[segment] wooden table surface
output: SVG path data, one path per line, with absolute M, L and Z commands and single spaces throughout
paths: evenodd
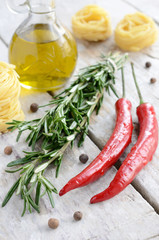
M 94 205 L 89 205 L 89 199 L 95 194 L 105 189 L 113 178 L 118 168 L 113 167 L 100 179 L 96 182 L 81 189 L 74 190 L 61 198 L 57 195 L 55 197 L 55 209 L 51 208 L 48 198 L 44 197 L 41 201 L 41 211 L 39 215 L 35 212 L 27 214 L 21 219 L 21 214 L 23 206 L 23 201 L 18 197 L 14 195 L 5 208 L 0 208 L 0 240 L 46 240 L 50 239 L 63 240 L 142 240 L 159 239 L 159 148 L 158 148 L 151 162 L 142 170 L 131 184 L 122 193 L 110 200 Z M 90 163 L 105 144 L 112 132 L 114 125 L 115 115 L 114 104 L 116 100 L 115 97 L 109 97 L 105 94 L 104 102 L 102 107 L 98 116 L 94 114 L 91 119 L 88 137 L 86 139 L 84 144 L 81 148 L 77 148 L 76 143 L 73 149 L 67 149 L 63 161 L 59 178 L 55 180 L 55 169 L 49 168 L 46 173 L 50 181 L 54 182 L 56 187 L 59 189 L 73 176 L 82 170 L 85 166 L 79 163 L 78 157 L 82 153 L 88 153 Z M 57 17 L 71 30 L 71 16 L 79 9 L 88 4 L 95 3 L 103 7 L 111 14 L 113 29 L 125 14 L 136 12 L 138 10 L 150 15 L 155 21 L 158 26 L 159 22 L 159 1 L 139 0 L 113 0 L 109 1 L 103 0 L 87 0 L 83 1 L 65 0 L 56 0 Z M 130 60 L 134 62 L 137 76 L 145 100 L 154 105 L 157 115 L 158 120 L 159 118 L 159 41 L 152 46 L 137 53 L 129 53 Z M 29 150 L 23 138 L 19 143 L 16 143 L 16 138 L 17 132 L 0 135 L 0 204 L 5 195 L 17 177 L 17 174 L 9 174 L 5 172 L 5 168 L 8 162 L 22 155 L 22 150 Z M 7 8 L 4 0 L 0 0 L 0 61 L 8 61 L 8 47 L 10 39 L 16 28 L 26 16 L 13 14 Z M 86 41 L 77 41 L 79 54 L 76 72 L 82 67 L 95 62 L 98 58 L 101 52 L 106 54 L 109 50 L 117 50 L 113 36 L 106 41 L 98 43 L 89 43 Z M 32 93 L 22 91 L 23 93 L 20 100 L 27 119 L 43 116 L 45 109 L 41 109 L 35 114 L 30 113 L 29 107 L 32 102 L 37 102 L 43 104 L 48 102 L 52 97 L 47 93 Z M 128 63 L 125 70 L 127 97 L 131 100 L 133 107 L 133 122 L 137 124 L 137 118 L 135 113 L 138 100 L 131 73 L 130 65 Z M 60 220 L 60 226 L 55 230 L 48 229 L 47 222 L 50 217 L 54 217 Z M 79 222 L 74 221 L 72 215 L 77 210 L 83 211 L 83 219 Z M 10 145 L 14 148 L 11 156 L 4 155 L 3 150 L 6 145 Z M 116 88 L 119 94 L 121 93 L 121 79 L 120 74 L 117 74 L 117 81 Z M 145 61 L 150 61 L 152 65 L 151 69 L 144 69 Z M 150 77 L 158 78 L 156 84 L 150 84 Z M 120 159 L 120 163 L 129 151 L 130 146 Z M 133 137 L 133 144 L 136 140 L 136 133 L 134 130 Z

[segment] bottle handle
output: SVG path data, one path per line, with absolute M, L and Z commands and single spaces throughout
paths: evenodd
M 21 14 L 28 13 L 30 9 L 29 5 L 29 1 L 27 0 L 6 0 L 6 4 L 9 10 L 13 12 L 14 13 L 19 13 Z

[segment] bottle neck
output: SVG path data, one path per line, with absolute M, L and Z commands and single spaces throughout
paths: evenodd
M 28 0 L 28 4 L 30 9 L 30 12 L 33 14 L 55 14 L 55 5 L 54 0 Z
M 47 24 L 49 25 L 57 22 L 56 15 L 54 10 L 50 11 L 52 12 L 44 12 L 34 11 L 30 11 L 28 18 L 30 22 L 31 20 L 32 24 L 45 24 L 43 25 Z

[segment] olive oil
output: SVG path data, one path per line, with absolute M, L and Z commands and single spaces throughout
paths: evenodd
M 50 26 L 46 24 L 34 24 L 36 25 L 31 25 L 29 29 L 20 33 L 21 34 L 16 33 L 14 34 L 10 45 L 9 52 L 9 59 L 10 63 L 16 65 L 16 70 L 20 77 L 20 81 L 22 85 L 27 88 L 31 88 L 43 90 L 51 90 L 57 89 L 63 86 L 71 75 L 74 69 L 76 62 L 77 57 L 77 53 L 76 44 L 74 39 L 70 33 L 66 29 L 61 33 L 59 38 L 59 34 L 56 35 L 56 32 L 51 31 Z

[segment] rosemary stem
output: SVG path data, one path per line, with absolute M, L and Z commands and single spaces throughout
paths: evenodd
M 122 80 L 122 98 L 125 98 L 125 84 L 124 71 L 123 67 L 121 68 Z

